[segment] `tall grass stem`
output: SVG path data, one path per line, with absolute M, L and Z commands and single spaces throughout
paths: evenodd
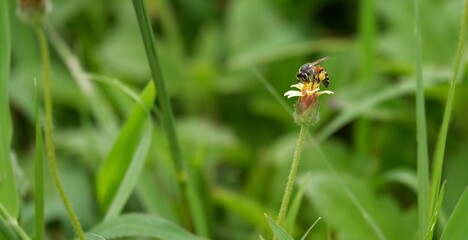
M 416 125 L 417 137 L 416 135 L 417 143 L 417 167 L 418 189 L 418 220 L 419 238 L 422 239 L 425 237 L 425 233 L 428 227 L 428 223 L 430 219 L 429 198 L 429 177 L 427 136 L 426 119 L 425 106 L 424 85 L 422 77 L 421 54 L 420 24 L 419 17 L 419 0 L 414 0 L 414 25 L 415 33 L 414 37 L 415 45 L 415 58 L 416 80 Z

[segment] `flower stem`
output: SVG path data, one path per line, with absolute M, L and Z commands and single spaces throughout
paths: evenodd
M 277 219 L 276 223 L 281 226 L 282 222 L 285 218 L 291 195 L 295 180 L 301 154 L 305 139 L 307 134 L 308 126 L 307 124 L 302 124 L 301 127 L 296 148 L 293 159 L 288 178 L 285 190 L 284 192 L 280 209 Z
M 36 25 L 36 30 L 38 37 L 43 64 L 44 84 L 43 90 L 44 92 L 45 118 L 45 135 L 47 156 L 49 161 L 49 167 L 56 187 L 63 202 L 74 227 L 77 234 L 80 240 L 84 240 L 85 238 L 84 233 L 69 200 L 66 195 L 63 185 L 60 179 L 58 171 L 55 157 L 54 146 L 52 136 L 52 131 L 53 127 L 52 120 L 53 119 L 51 85 L 50 76 L 50 72 L 49 53 L 47 41 L 43 27 L 41 23 Z

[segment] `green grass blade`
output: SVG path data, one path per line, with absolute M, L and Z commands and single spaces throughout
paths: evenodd
M 94 236 L 94 239 L 99 239 L 98 236 L 106 239 L 123 238 L 127 237 L 129 238 L 133 237 L 139 239 L 146 237 L 168 240 L 178 239 L 191 240 L 200 240 L 205 239 L 193 235 L 177 225 L 162 218 L 155 216 L 140 214 L 127 214 L 129 215 L 124 215 L 114 218 L 95 227 L 90 232 L 92 233 L 87 233 L 87 236 Z
M 10 227 L 7 222 L 3 217 L 4 216 L 0 216 L 0 239 L 7 239 L 14 240 L 18 240 L 18 236 L 15 233 Z
M 0 217 L 1 221 L 5 221 L 0 225 L 6 225 L 4 226 L 0 226 L 2 231 L 5 227 L 15 231 L 15 235 L 17 235 L 20 239 L 24 240 L 28 240 L 30 239 L 28 235 L 25 232 L 19 225 L 17 220 L 12 216 L 10 214 L 1 202 L 0 203 Z M 9 234 L 9 230 L 6 230 L 5 234 Z M 17 238 L 12 238 L 15 239 Z
M 271 229 L 274 233 L 276 237 L 280 240 L 294 240 L 285 230 L 269 217 L 268 216 L 267 214 L 264 214 L 265 218 L 266 218 L 269 225 Z
M 197 233 L 203 236 L 208 236 L 208 231 L 206 221 L 205 211 L 200 211 L 202 206 L 197 203 L 201 202 L 199 194 L 196 188 L 191 182 L 192 177 L 187 163 L 184 161 L 177 137 L 174 124 L 174 119 L 172 109 L 162 76 L 155 44 L 154 34 L 150 22 L 150 21 L 144 0 L 133 0 L 133 4 L 140 29 L 153 79 L 158 90 L 158 100 L 160 104 L 162 112 L 164 125 L 170 148 L 178 176 L 177 178 L 182 194 L 182 207 L 188 210 L 183 212 L 191 215 L 189 218 L 193 224 Z M 197 204 L 196 208 L 193 204 Z
M 374 0 L 364 0 L 360 1 L 359 22 L 359 32 L 360 54 L 360 64 L 359 81 L 365 84 L 368 83 L 372 80 L 374 74 L 375 50 L 376 21 L 375 14 Z M 360 118 L 354 125 L 354 132 L 353 136 L 357 153 L 359 157 L 360 165 L 363 165 L 366 158 L 362 157 L 368 154 L 369 146 L 368 142 L 369 134 L 369 122 L 364 118 Z
M 155 85 L 158 90 L 158 100 L 160 103 L 164 119 L 165 129 L 167 133 L 170 146 L 176 166 L 179 171 L 184 168 L 184 163 L 182 159 L 180 148 L 175 130 L 172 109 L 168 94 L 166 91 L 164 80 L 163 80 L 158 58 L 155 44 L 154 35 L 152 30 L 144 1 L 140 0 L 133 0 L 133 3 L 145 47 L 148 60 Z
M 11 215 L 18 218 L 19 209 L 18 196 L 16 190 L 16 182 L 13 168 L 10 157 L 10 152 L 12 132 L 12 128 L 9 108 L 8 85 L 10 69 L 10 58 L 11 48 L 9 14 L 9 1 L 1 1 L 0 4 L 0 56 L 0 201 Z
M 148 115 L 147 121 L 143 125 L 142 129 L 143 135 L 138 143 L 138 146 L 132 158 L 129 166 L 112 201 L 104 219 L 105 221 L 117 216 L 123 208 L 131 193 L 135 187 L 140 175 L 142 170 L 150 147 L 152 130 L 151 123 L 151 119 Z
M 139 176 L 138 166 L 131 166 L 134 164 L 142 164 L 146 155 L 148 140 L 146 135 L 142 136 L 142 134 L 151 134 L 149 119 L 149 110 L 153 104 L 156 94 L 153 83 L 151 81 L 145 88 L 141 95 L 141 101 L 144 105 L 136 103 L 133 108 L 131 114 L 114 143 L 106 159 L 103 163 L 99 171 L 96 179 L 97 197 L 102 208 L 106 213 L 106 219 L 116 215 L 120 211 L 115 202 L 124 202 L 126 193 L 132 185 L 131 179 L 125 181 L 127 186 L 121 189 L 124 180 L 128 174 L 134 174 L 133 179 Z M 108 212 L 112 203 L 114 205 L 112 212 Z M 119 190 L 124 192 L 117 194 Z
M 301 240 L 305 240 L 309 233 L 319 221 L 321 218 L 320 216 L 309 228 L 306 232 L 301 239 Z
M 416 73 L 416 104 L 417 150 L 417 167 L 418 189 L 418 207 L 419 235 L 420 239 L 424 238 L 427 228 L 428 230 L 429 212 L 430 212 L 429 205 L 429 162 L 428 157 L 427 134 L 424 89 L 422 73 L 421 58 L 420 21 L 419 23 L 419 0 L 415 0 L 414 5 L 415 23 L 414 21 L 415 35 L 415 51 Z
M 247 64 L 250 68 L 257 78 L 265 88 L 275 99 L 281 106 L 283 109 L 291 115 L 291 117 L 294 117 L 293 112 L 284 99 L 284 97 L 281 97 L 278 93 L 272 86 L 265 78 L 257 68 L 253 65 Z M 250 61 L 246 60 L 244 60 L 248 63 Z
M 43 150 L 42 129 L 39 114 L 39 110 L 37 94 L 37 85 L 35 80 L 35 99 L 34 97 L 35 117 L 36 145 L 35 154 L 35 162 L 34 166 L 35 170 L 34 174 L 35 186 L 34 192 L 35 218 L 35 239 L 39 240 L 43 239 L 44 231 L 44 179 L 43 175 L 44 171 Z
M 445 189 L 446 181 L 444 181 L 441 187 L 440 192 L 436 201 L 436 204 L 434 209 L 433 210 L 429 224 L 429 228 L 427 232 L 426 233 L 425 240 L 432 240 L 434 232 L 438 218 L 439 214 L 441 210 L 442 205 L 445 192 Z
M 458 45 L 455 58 L 454 65 L 452 80 L 447 98 L 447 101 L 441 126 L 438 138 L 434 155 L 434 159 L 432 169 L 433 172 L 431 186 L 431 196 L 430 200 L 431 212 L 435 207 L 436 201 L 439 193 L 442 171 L 443 162 L 444 158 L 445 147 L 452 109 L 453 101 L 455 93 L 456 83 L 459 76 L 459 70 L 462 58 L 466 34 L 466 30 L 468 22 L 468 0 L 465 0 L 464 4 L 463 11 L 462 19 L 460 28 Z
M 445 228 L 440 239 L 443 240 L 453 240 L 451 239 L 468 240 L 468 229 L 466 224 L 468 209 L 468 186 L 464 191 L 457 204 L 450 217 L 446 227 Z

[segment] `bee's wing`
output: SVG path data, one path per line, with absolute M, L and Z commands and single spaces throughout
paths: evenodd
M 315 61 L 311 62 L 311 65 L 316 65 L 324 61 L 328 60 L 328 57 L 324 57 L 324 58 L 319 59 Z

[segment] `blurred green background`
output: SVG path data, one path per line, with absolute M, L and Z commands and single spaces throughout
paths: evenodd
M 275 0 L 149 0 L 147 4 L 157 40 L 157 47 L 163 76 L 170 95 L 183 155 L 193 168 L 211 239 L 258 239 L 258 235 L 271 236 L 263 212 L 274 218 L 277 214 L 299 130 L 292 117 L 294 100 L 281 97 L 296 82 L 295 75 L 301 64 L 326 56 L 330 59 L 322 64 L 330 75 L 330 87 L 335 95 L 320 97 L 320 122 L 310 129 L 299 168 L 298 188 L 305 174 L 309 173 L 304 196 L 292 235 L 299 238 L 319 216 L 323 218 L 312 231 L 309 239 L 375 239 L 373 233 L 341 186 L 338 177 L 363 205 L 389 239 L 415 239 L 417 229 L 415 87 L 413 3 L 407 0 L 377 1 L 337 0 L 297 1 Z M 58 43 L 50 40 L 54 115 L 54 135 L 61 176 L 82 225 L 87 230 L 101 221 L 103 213 L 96 200 L 95 185 L 96 175 L 135 102 L 117 86 L 91 80 L 93 91 L 87 96 L 58 53 Z M 151 76 L 131 1 L 54 0 L 49 20 L 86 72 L 117 79 L 138 94 L 150 80 Z M 33 232 L 34 86 L 33 79 L 37 78 L 40 89 L 42 75 L 39 49 L 34 31 L 18 20 L 11 0 L 12 61 L 10 87 L 10 102 L 14 127 L 13 147 L 17 162 L 18 186 L 22 201 L 20 221 L 28 232 Z M 429 0 L 421 4 L 421 33 L 423 74 L 425 85 L 429 156 L 431 160 L 441 122 L 452 72 L 461 15 L 462 0 L 443 1 Z M 137 186 L 125 208 L 125 212 L 143 212 L 159 215 L 185 227 L 174 176 L 174 169 L 159 115 L 155 114 L 154 132 L 146 164 Z M 443 227 L 468 181 L 468 112 L 465 104 L 468 100 L 468 87 L 464 71 L 457 89 L 446 148 L 443 178 L 448 180 L 439 226 Z M 50 239 L 70 239 L 74 232 L 51 181 L 46 179 L 46 221 Z M 365 2 L 370 3 L 370 12 L 363 7 Z

